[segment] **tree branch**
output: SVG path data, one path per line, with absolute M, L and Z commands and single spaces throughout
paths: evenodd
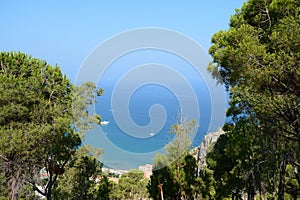
M 4 156 L 0 154 L 0 159 L 1 157 L 3 161 L 8 162 L 9 162 L 9 159 L 8 159 Z
M 42 195 L 45 196 L 46 194 L 46 193 L 42 191 L 37 187 L 35 183 L 27 180 L 28 183 L 33 187 L 34 191 L 36 191 Z

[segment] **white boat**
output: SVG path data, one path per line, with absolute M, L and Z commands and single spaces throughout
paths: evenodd
M 150 133 L 150 136 L 154 136 L 155 134 L 153 131 L 153 129 Z
M 110 123 L 109 121 L 103 121 L 102 120 L 101 125 L 106 125 Z

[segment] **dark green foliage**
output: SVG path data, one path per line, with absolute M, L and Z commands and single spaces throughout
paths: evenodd
M 58 66 L 50 66 L 44 61 L 34 58 L 22 53 L 14 53 L 0 52 L 0 149 L 1 167 L 6 177 L 6 182 L 10 199 L 17 199 L 25 183 L 27 188 L 32 188 L 48 199 L 52 199 L 52 188 L 60 175 L 64 174 L 66 165 L 69 165 L 86 132 L 91 128 L 92 123 L 100 123 L 100 115 L 89 115 L 89 106 L 95 103 L 96 96 L 102 94 L 103 90 L 96 90 L 94 83 L 85 83 L 80 87 L 73 86 L 67 78 L 61 72 Z M 97 160 L 87 157 L 83 157 L 79 159 L 84 165 L 89 166 Z M 87 146 L 94 156 L 98 158 L 102 151 L 92 147 Z M 44 180 L 40 178 L 42 170 L 45 176 Z M 94 170 L 95 169 L 87 169 L 87 174 Z
M 93 198 L 97 192 L 96 187 L 96 182 L 99 177 L 100 179 L 102 163 L 95 158 L 91 156 L 89 156 L 87 150 L 83 147 L 76 152 L 74 161 L 69 164 L 66 168 L 66 172 L 60 177 L 54 187 L 53 194 L 53 199 L 68 199 L 73 200 L 80 199 L 84 200 L 93 199 Z
M 111 184 L 106 176 L 103 176 L 99 183 L 98 183 L 96 191 L 94 191 L 94 195 L 93 193 L 94 199 L 104 200 L 108 200 L 110 199 L 109 196 L 112 191 L 112 187 Z
M 158 200 L 161 199 L 161 187 L 163 191 L 163 196 L 167 199 L 176 199 L 179 187 L 178 183 L 174 182 L 173 179 L 173 175 L 171 169 L 167 166 L 164 167 L 156 170 L 154 169 L 152 174 L 150 178 L 150 181 L 147 187 L 150 195 L 154 200 Z
M 7 199 L 8 195 L 6 180 L 5 175 L 3 170 L 1 168 L 0 173 L 0 199 L 4 198 Z M 2 162 L 1 160 L 0 162 Z
M 72 197 L 71 199 L 83 199 L 87 200 L 92 198 L 93 194 L 91 189 L 95 187 L 97 175 L 100 175 L 101 170 L 101 166 L 99 162 L 94 158 L 88 156 L 84 156 L 79 159 L 79 160 L 74 166 L 74 167 L 79 169 L 75 171 L 73 182 L 74 181 L 74 186 L 71 191 Z
M 231 18 L 229 30 L 216 33 L 212 39 L 213 44 L 209 50 L 213 58 L 213 62 L 209 67 L 213 75 L 225 84 L 230 93 L 230 106 L 226 114 L 232 118 L 232 123 L 225 125 L 226 136 L 220 137 L 213 151 L 209 156 L 210 168 L 214 169 L 214 176 L 216 180 L 217 195 L 231 196 L 247 194 L 249 199 L 253 199 L 256 195 L 274 198 L 283 199 L 286 192 L 292 192 L 286 186 L 286 178 L 293 177 L 297 179 L 298 184 L 293 184 L 299 191 L 300 127 L 300 62 L 300 14 L 300 2 L 295 0 L 275 0 L 271 1 L 259 0 L 250 0 Z M 294 174 L 288 174 L 287 166 L 293 167 Z M 220 71 L 220 76 L 216 75 L 216 71 Z
M 192 199 L 198 195 L 202 187 L 201 182 L 201 178 L 196 178 L 196 171 L 197 167 L 195 158 L 189 154 L 190 147 L 191 143 L 191 135 L 197 126 L 193 120 L 184 124 L 180 123 L 173 125 L 171 129 L 171 133 L 175 135 L 174 139 L 166 148 L 166 155 L 156 154 L 154 158 L 153 174 L 150 178 L 150 181 L 147 187 L 151 197 L 154 199 L 162 199 L 162 195 L 164 199 Z
M 226 147 L 227 141 L 228 139 L 226 135 L 221 135 L 218 140 L 214 147 L 213 151 L 208 153 L 207 156 L 207 160 L 208 168 L 214 171 L 214 178 L 216 182 L 215 186 L 217 194 L 217 198 L 225 198 L 231 196 L 231 192 L 233 188 L 234 189 L 237 184 L 232 184 L 232 180 L 231 182 L 230 180 L 232 177 L 230 173 L 236 164 L 236 161 L 232 158 L 226 155 L 225 150 L 226 152 Z
M 2 113 L 0 119 L 0 155 L 3 161 L 6 175 L 10 199 L 14 199 L 18 197 L 18 192 L 25 181 L 38 172 L 45 166 L 54 178 L 62 172 L 65 162 L 72 154 L 80 143 L 79 136 L 71 130 L 72 114 L 71 104 L 72 102 L 72 87 L 69 81 L 61 72 L 58 66 L 52 67 L 45 62 L 21 53 L 10 53 L 2 52 L 0 55 L 0 112 Z

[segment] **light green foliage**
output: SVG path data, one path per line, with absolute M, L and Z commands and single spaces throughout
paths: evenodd
M 175 136 L 175 137 L 172 142 L 169 143 L 166 147 L 166 155 L 169 163 L 176 162 L 176 160 L 185 156 L 190 151 L 190 147 L 192 143 L 191 138 L 193 134 L 194 134 L 197 127 L 195 120 L 192 120 L 188 122 L 183 124 L 181 123 L 176 124 L 171 127 L 170 134 Z
M 124 193 L 120 190 L 119 186 L 120 185 L 114 182 L 110 182 L 111 191 L 109 195 L 109 199 L 114 200 L 122 200 L 124 197 Z
M 72 101 L 72 105 L 73 123 L 74 129 L 81 137 L 83 140 L 87 131 L 91 129 L 95 124 L 97 125 L 101 125 L 101 118 L 100 116 L 96 114 L 91 112 L 91 107 L 95 105 L 96 101 L 96 97 L 102 95 L 104 90 L 100 89 L 97 90 L 97 89 L 95 84 L 90 82 L 86 82 L 79 86 L 75 86 L 73 87 L 74 89 Z
M 100 179 L 102 163 L 99 161 L 103 153 L 103 150 L 90 145 L 86 145 L 81 147 L 76 151 L 75 155 L 69 162 L 66 168 L 66 171 L 62 177 L 58 180 L 58 184 L 55 185 L 54 194 L 55 199 L 91 199 L 95 198 L 98 199 L 97 194 L 101 193 L 96 187 L 96 181 L 97 177 Z M 91 113 L 90 105 L 91 106 L 96 103 L 96 96 L 101 95 L 104 91 L 101 89 L 97 90 L 95 84 L 88 82 L 78 86 L 74 86 L 74 90 L 72 102 L 73 120 L 72 127 L 80 136 L 83 141 L 85 136 L 85 135 L 93 126 L 101 123 L 101 118 L 99 115 Z M 102 184 L 104 180 L 100 180 Z
M 67 198 L 69 192 L 71 191 L 70 199 L 91 199 L 93 190 L 95 186 L 95 176 L 100 173 L 102 164 L 98 161 L 101 157 L 103 152 L 102 149 L 96 148 L 90 145 L 86 145 L 77 150 L 75 156 L 71 156 L 75 153 L 67 152 L 67 157 L 64 157 L 62 161 L 54 160 L 61 171 L 51 181 L 51 175 L 44 184 L 46 189 L 50 182 L 53 185 L 58 177 L 58 175 L 65 173 L 65 177 L 58 181 L 63 187 L 57 189 L 56 191 L 60 191 L 55 194 L 57 199 L 58 196 Z M 96 114 L 92 114 L 89 107 L 96 103 L 96 96 L 102 94 L 103 90 L 96 90 L 95 84 L 88 82 L 78 86 L 72 86 L 72 104 L 70 104 L 72 113 L 71 119 L 73 120 L 70 126 L 75 133 L 80 137 L 80 141 L 83 141 L 85 135 L 89 129 L 93 128 L 93 124 L 100 124 L 101 120 L 100 116 Z M 57 154 L 62 154 L 64 153 L 60 148 Z M 71 141 L 65 141 L 68 145 Z M 41 184 L 40 181 L 34 184 Z M 46 168 L 50 174 L 49 168 Z M 57 145 L 61 145 L 61 143 Z
M 110 190 L 109 199 L 116 200 L 129 200 L 148 199 L 148 194 L 147 189 L 146 187 L 148 183 L 148 179 L 144 179 L 144 173 L 141 171 L 135 169 L 131 169 L 128 173 L 122 174 L 122 175 L 119 179 L 119 183 L 117 184 L 113 182 L 110 182 Z
M 150 181 L 148 185 L 148 189 L 150 196 L 154 199 L 161 199 L 162 194 L 164 198 L 169 199 L 176 199 L 180 198 L 189 199 L 196 198 L 199 193 L 200 184 L 201 178 L 196 179 L 196 170 L 197 168 L 195 158 L 190 155 L 189 154 L 191 142 L 191 136 L 194 132 L 197 127 L 194 120 L 183 124 L 181 123 L 176 124 L 171 127 L 171 134 L 174 134 L 174 138 L 172 142 L 167 145 L 166 150 L 166 155 L 158 154 L 154 157 L 153 175 L 150 177 Z
M 293 167 L 289 163 L 287 166 L 286 172 L 287 170 L 287 174 L 285 178 L 286 186 L 286 190 L 287 194 L 285 195 L 288 195 L 290 199 L 297 199 L 299 196 L 299 191 L 300 185 L 295 176 L 295 175 Z M 286 199 L 288 199 L 287 197 Z
M 136 200 L 142 198 L 147 198 L 148 194 L 147 193 L 146 184 L 147 186 L 148 180 L 146 179 L 144 179 L 144 174 L 142 171 L 136 170 L 131 170 L 127 173 L 122 175 L 119 179 L 119 189 L 121 192 L 123 197 L 121 198 L 124 199 L 129 199 Z
M 230 106 L 226 114 L 232 118 L 233 123 L 225 126 L 226 136 L 220 138 L 214 149 L 214 153 L 210 155 L 211 162 L 210 167 L 215 170 L 214 175 L 217 182 L 217 193 L 225 197 L 231 194 L 238 195 L 246 192 L 249 199 L 253 199 L 257 193 L 274 198 L 283 199 L 286 186 L 285 178 L 293 175 L 287 173 L 287 166 L 292 166 L 299 185 L 300 180 L 299 170 L 300 156 L 300 75 L 300 68 L 299 64 L 300 56 L 300 28 L 299 1 L 293 0 L 275 0 L 271 1 L 259 0 L 250 0 L 231 17 L 230 28 L 226 31 L 221 31 L 215 34 L 212 39 L 213 43 L 209 51 L 213 58 L 213 62 L 209 67 L 212 75 L 225 85 L 230 92 Z M 222 160 L 226 158 L 229 159 L 226 166 Z M 217 146 L 222 145 L 223 150 Z M 220 73 L 218 77 L 216 71 Z

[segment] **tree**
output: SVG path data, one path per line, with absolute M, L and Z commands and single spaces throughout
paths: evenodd
M 214 171 L 213 176 L 214 174 L 214 180 L 216 181 L 215 185 L 217 196 L 218 199 L 227 198 L 231 196 L 232 190 L 237 189 L 234 187 L 238 184 L 232 184 L 232 181 L 228 181 L 232 178 L 230 172 L 234 167 L 236 165 L 235 160 L 226 155 L 226 146 L 228 138 L 226 135 L 221 135 L 214 146 L 213 151 L 208 153 L 207 156 L 207 160 L 208 168 Z M 237 191 L 235 195 L 239 194 L 239 191 Z
M 150 178 L 150 181 L 148 185 L 148 190 L 152 198 L 157 199 L 182 199 L 186 198 L 190 199 L 194 196 L 193 191 L 194 193 L 193 187 L 196 183 L 196 163 L 195 158 L 189 155 L 190 148 L 191 142 L 191 136 L 194 132 L 197 126 L 194 120 L 184 123 L 179 123 L 172 126 L 170 133 L 175 135 L 173 141 L 169 143 L 166 147 L 166 155 L 158 154 L 155 155 L 154 160 L 153 173 Z
M 296 199 L 299 197 L 299 193 L 300 193 L 298 189 L 300 188 L 299 184 L 296 179 L 295 175 L 293 171 L 293 167 L 289 164 L 288 166 L 287 164 L 287 173 L 288 175 L 286 177 L 286 193 L 289 195 L 290 199 L 298 200 Z
M 94 199 L 105 200 L 109 200 L 110 198 L 110 194 L 112 191 L 112 184 L 107 177 L 108 176 L 102 175 L 102 177 L 98 184 L 97 185 L 96 189 L 94 193 Z
M 198 195 L 196 197 L 201 195 L 202 199 L 216 199 L 215 178 L 214 180 L 213 171 L 207 168 L 208 167 L 203 167 L 205 168 L 201 171 L 201 173 L 200 177 L 197 177 L 195 186 L 195 190 L 198 192 L 193 192 Z
M 144 178 L 144 174 L 142 171 L 133 169 L 134 170 L 130 170 L 128 173 L 122 174 L 122 175 L 119 179 L 119 190 L 121 191 L 122 195 L 122 199 L 128 199 L 137 200 L 143 198 L 147 198 L 148 196 L 147 190 L 146 187 L 148 182 L 147 179 Z
M 73 133 L 70 127 L 71 121 L 71 96 L 72 88 L 68 79 L 62 75 L 58 66 L 53 67 L 38 59 L 36 59 L 22 53 L 10 53 L 2 52 L 0 55 L 0 79 L 1 83 L 0 88 L 0 104 L 1 108 L 0 129 L 0 141 L 1 145 L 0 156 L 4 162 L 8 190 L 10 199 L 17 199 L 19 191 L 23 184 L 26 176 L 42 164 L 41 162 L 48 153 L 45 152 L 53 152 L 54 154 L 62 149 L 72 152 L 80 143 L 79 137 Z M 51 162 L 47 162 L 47 167 L 59 174 L 60 169 Z M 58 162 L 68 155 L 62 155 L 58 158 Z M 60 145 L 63 140 L 65 142 Z
M 8 195 L 7 186 L 5 178 L 5 174 L 3 169 L 1 169 L 0 172 L 0 198 L 1 200 L 3 199 L 7 199 Z M 1 160 L 0 162 L 2 162 Z
M 165 155 L 159 153 L 155 155 L 153 163 L 154 163 L 153 168 L 153 173 L 150 177 L 150 180 L 148 184 L 147 188 L 151 197 L 155 200 L 163 200 L 164 198 L 168 199 L 169 198 L 177 198 L 178 187 L 177 183 L 173 181 L 173 176 L 172 172 L 168 166 L 167 163 L 167 159 Z
M 71 199 L 77 199 L 86 200 L 91 199 L 93 195 L 93 191 L 96 186 L 96 181 L 97 177 L 101 172 L 101 168 L 102 164 L 96 159 L 90 156 L 81 156 L 81 158 L 75 163 L 74 167 L 79 169 L 75 171 L 73 181 L 75 182 L 71 191 L 72 197 Z
M 59 175 L 64 174 L 64 168 L 70 160 L 81 143 L 80 134 L 90 128 L 86 122 L 98 122 L 102 119 L 98 116 L 90 117 L 83 123 L 77 121 L 84 119 L 83 115 L 74 115 L 73 111 L 78 114 L 87 113 L 87 108 L 94 100 L 95 94 L 101 94 L 102 90 L 97 91 L 94 85 L 90 83 L 84 85 L 83 90 L 88 89 L 83 95 L 74 93 L 74 88 L 68 79 L 61 72 L 58 66 L 52 67 L 45 62 L 22 53 L 12 53 L 2 52 L 0 55 L 0 111 L 0 153 L 1 163 L 6 176 L 9 199 L 18 199 L 19 194 L 24 183 L 29 183 L 37 191 L 51 200 L 52 188 Z M 40 180 L 42 170 L 46 172 L 47 179 Z M 36 186 L 44 183 L 43 190 Z M 75 108 L 74 105 L 81 105 Z M 77 97 L 76 102 L 73 97 Z M 71 105 L 74 100 L 75 104 Z
M 94 195 L 97 191 L 96 190 L 97 179 L 101 174 L 102 163 L 97 159 L 93 156 L 89 155 L 89 150 L 84 147 L 82 147 L 76 151 L 74 158 L 71 162 L 69 162 L 65 169 L 65 173 L 59 178 L 54 186 L 53 195 L 55 199 L 71 199 L 69 200 L 78 199 L 82 200 L 87 199 L 93 199 Z
M 244 174 L 243 180 L 244 188 L 249 188 L 248 195 L 252 200 L 257 190 L 261 190 L 263 185 L 276 185 L 278 188 L 265 188 L 274 197 L 276 190 L 278 199 L 284 199 L 286 170 L 289 163 L 293 168 L 299 184 L 299 178 L 300 140 L 300 88 L 299 47 L 300 35 L 299 12 L 300 2 L 295 0 L 275 0 L 271 1 L 261 0 L 250 0 L 231 17 L 229 30 L 216 33 L 212 39 L 213 44 L 209 51 L 213 58 L 213 62 L 209 67 L 213 75 L 220 73 L 218 80 L 224 84 L 230 92 L 230 106 L 226 114 L 232 118 L 229 131 L 228 149 L 231 145 L 236 146 L 233 141 L 242 141 L 242 134 L 246 135 L 245 149 L 244 153 L 240 152 L 236 156 L 226 155 L 232 158 L 238 158 L 239 162 L 234 167 L 237 176 Z M 267 184 L 271 180 L 273 184 Z
M 148 180 L 149 179 L 144 178 L 144 173 L 139 170 L 133 169 L 128 172 L 129 173 L 122 174 L 117 183 L 108 180 L 106 176 L 103 176 L 103 177 L 97 187 L 97 191 L 95 197 L 95 199 L 111 199 L 116 200 L 131 199 L 135 200 L 142 199 L 148 199 L 148 194 L 146 186 L 147 186 Z
M 52 142 L 52 148 L 46 147 L 44 154 L 45 156 L 43 162 L 45 163 L 49 163 L 55 167 L 50 167 L 42 165 L 34 168 L 41 170 L 41 169 L 45 170 L 48 175 L 47 179 L 42 181 L 36 176 L 40 171 L 35 171 L 28 181 L 34 188 L 37 191 L 42 195 L 48 197 L 46 198 L 51 200 L 52 188 L 58 177 L 64 173 L 66 166 L 72 167 L 76 161 L 82 162 L 76 167 L 83 171 L 77 173 L 82 175 L 75 177 L 88 178 L 87 175 L 93 173 L 98 173 L 97 168 L 99 164 L 97 160 L 99 160 L 102 154 L 102 150 L 94 147 L 90 145 L 86 145 L 80 148 L 80 151 L 74 156 L 78 146 L 84 139 L 86 132 L 96 124 L 101 124 L 101 117 L 96 114 L 90 114 L 89 107 L 96 103 L 96 96 L 101 95 L 104 91 L 101 89 L 97 90 L 95 84 L 87 81 L 80 86 L 73 86 L 72 89 L 71 98 L 72 102 L 69 102 L 69 109 L 71 112 L 69 124 L 70 130 L 75 136 L 76 134 L 79 143 L 76 147 L 70 140 L 68 141 L 64 132 L 61 132 L 62 136 L 60 141 L 55 137 L 55 147 Z M 43 185 L 44 191 L 40 190 L 36 185 Z M 66 145 L 70 145 L 77 148 L 70 148 Z M 84 193 L 88 188 L 82 189 Z M 63 125 L 68 125 L 67 123 Z M 81 198 L 85 195 L 85 193 Z
M 77 150 L 73 159 L 68 164 L 65 169 L 65 173 L 59 178 L 54 186 L 53 194 L 55 199 L 92 199 L 97 191 L 96 190 L 96 185 L 98 179 L 102 173 L 102 163 L 98 159 L 91 155 L 89 150 L 83 146 Z
M 97 102 L 96 97 L 102 95 L 104 91 L 100 88 L 101 89 L 97 89 L 96 85 L 94 83 L 90 82 L 86 82 L 79 86 L 73 86 L 72 107 L 72 124 L 73 128 L 80 136 L 82 140 L 84 140 L 85 134 L 96 125 L 101 125 L 101 116 L 97 114 L 93 113 L 91 113 L 91 111 L 90 107 L 95 105 Z M 90 152 L 91 150 L 95 157 L 98 157 L 102 155 L 102 153 L 101 149 L 98 149 L 91 146 L 86 146 Z

